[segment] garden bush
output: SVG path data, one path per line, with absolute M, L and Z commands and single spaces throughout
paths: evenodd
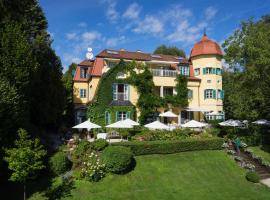
M 57 175 L 63 174 L 64 173 L 70 169 L 72 163 L 71 162 L 68 158 L 65 152 L 59 151 L 52 156 L 49 161 L 50 168 L 53 173 Z
M 207 133 L 213 136 L 219 136 L 220 132 L 220 129 L 218 128 L 210 128 L 206 130 L 206 134 Z
M 260 179 L 259 175 L 255 172 L 254 171 L 250 171 L 246 173 L 246 179 L 251 182 L 256 183 L 258 183 Z
M 31 197 L 27 199 L 29 200 L 49 200 L 48 196 L 47 198 L 45 192 L 37 192 L 33 194 L 30 196 Z
M 111 144 L 114 146 L 120 146 L 129 147 L 134 154 L 135 155 L 157 154 L 166 154 L 182 152 L 186 151 L 205 150 L 217 150 L 222 149 L 222 145 L 225 141 L 221 138 L 209 138 L 205 139 L 189 139 L 174 141 L 135 141 L 131 142 L 115 143 Z
M 119 174 L 120 173 L 124 173 L 131 169 L 132 165 L 133 160 L 134 162 L 133 154 L 130 149 L 131 148 L 120 146 L 109 146 L 103 151 L 102 156 L 102 160 L 105 164 L 108 171 L 110 172 Z
M 106 140 L 102 139 L 98 139 L 91 143 L 93 149 L 97 151 L 101 151 L 102 150 L 106 147 L 108 146 L 108 142 Z
M 97 153 L 92 152 L 86 154 L 83 159 L 81 168 L 80 177 L 81 177 L 89 181 L 93 181 L 96 182 L 98 181 L 105 176 L 105 164 L 101 162 L 101 161 Z
M 87 152 L 91 151 L 91 143 L 86 140 L 81 140 L 77 146 L 72 153 L 72 159 L 74 167 L 77 167 L 81 161 L 81 159 L 85 154 Z

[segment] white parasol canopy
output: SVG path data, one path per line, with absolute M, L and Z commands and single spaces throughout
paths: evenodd
M 219 123 L 220 126 L 224 126 L 235 127 L 243 127 L 245 124 L 238 120 L 234 120 L 230 119 L 229 120 Z
M 265 119 L 262 119 L 252 122 L 253 124 L 264 125 L 270 125 L 270 121 L 269 121 Z
M 133 128 L 133 125 L 129 124 L 123 120 L 118 121 L 116 122 L 106 126 L 108 128 Z
M 164 129 L 169 130 L 170 128 L 170 127 L 164 124 L 159 121 L 154 121 L 154 122 L 144 125 L 144 127 L 151 129 Z
M 209 124 L 199 122 L 195 120 L 192 120 L 180 126 L 187 128 L 201 128 L 206 126 Z
M 170 111 L 165 112 L 158 115 L 161 117 L 167 117 L 172 118 L 179 117 L 177 115 Z
M 84 128 L 90 130 L 91 129 L 100 128 L 102 127 L 98 125 L 91 122 L 90 123 L 90 119 L 89 119 L 85 121 L 80 124 L 77 125 L 71 128 L 82 129 Z
M 124 120 L 123 119 L 123 123 L 133 126 L 136 126 L 141 125 L 139 123 L 128 118 Z
M 209 109 L 201 107 L 190 107 L 186 108 L 186 111 L 200 112 L 208 112 L 209 110 Z

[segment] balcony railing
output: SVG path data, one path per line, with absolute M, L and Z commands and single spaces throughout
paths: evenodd
M 114 95 L 114 100 L 116 100 L 123 101 L 128 100 L 128 93 L 117 93 L 115 94 Z
M 150 70 L 152 71 L 153 76 L 157 76 L 168 77 L 176 77 L 178 73 L 177 71 L 173 70 L 156 69 L 155 69 Z

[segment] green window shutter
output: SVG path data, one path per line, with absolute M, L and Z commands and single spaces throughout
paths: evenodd
M 203 68 L 203 73 L 205 76 L 206 72 L 206 68 Z
M 208 90 L 204 90 L 204 99 L 206 99 L 206 91 Z
M 190 76 L 190 69 L 191 68 L 187 67 L 188 71 L 188 76 Z
M 130 100 L 130 85 L 128 85 L 128 100 Z
M 216 90 L 212 90 L 213 92 L 213 98 L 216 99 Z
M 224 90 L 221 90 L 221 99 L 224 99 Z
M 131 119 L 130 118 L 130 111 L 128 111 L 127 114 L 127 118 Z
M 184 68 L 185 67 L 181 66 L 181 74 L 184 75 Z
M 108 124 L 111 124 L 111 114 L 112 113 L 108 112 Z
M 117 100 L 117 84 L 113 83 L 112 87 L 113 99 L 113 100 Z
M 115 122 L 118 121 L 118 111 L 116 111 Z

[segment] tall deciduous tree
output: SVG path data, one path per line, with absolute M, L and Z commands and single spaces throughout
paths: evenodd
M 154 54 L 158 54 L 171 55 L 182 57 L 186 57 L 184 50 L 178 48 L 173 46 L 172 47 L 164 45 L 161 45 L 155 49 Z
M 40 141 L 37 139 L 31 140 L 29 136 L 25 130 L 23 129 L 19 129 L 18 132 L 19 139 L 15 141 L 15 147 L 10 149 L 6 150 L 7 157 L 6 155 L 5 159 L 8 163 L 8 168 L 13 171 L 10 178 L 11 181 L 19 182 L 23 183 L 24 187 L 24 200 L 26 199 L 26 181 L 29 179 L 35 178 L 38 171 L 44 168 L 43 161 L 44 156 L 46 155 L 46 151 L 44 150 L 42 145 L 40 145 Z
M 225 73 L 224 76 L 225 102 L 224 100 L 225 111 L 232 117 L 243 119 L 248 119 L 253 120 L 259 118 L 266 118 L 270 119 L 270 40 L 270 16 L 266 16 L 256 22 L 253 19 L 242 23 L 240 28 L 233 33 L 224 43 L 223 45 L 225 53 L 225 59 L 229 66 L 231 72 Z

